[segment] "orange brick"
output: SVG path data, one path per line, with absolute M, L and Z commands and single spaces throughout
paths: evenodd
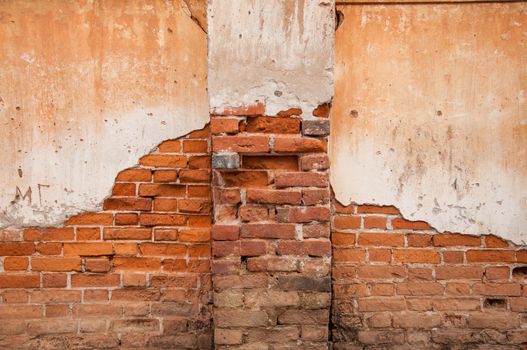
M 214 117 L 210 119 L 211 125 L 211 131 L 213 134 L 228 133 L 233 134 L 239 132 L 239 119 L 234 118 L 218 117 Z
M 178 177 L 178 171 L 176 170 L 156 170 L 158 171 L 154 171 L 154 182 L 176 182 Z
M 355 242 L 355 234 L 343 233 L 333 233 L 331 239 L 331 241 L 333 245 L 338 247 L 353 246 Z
M 288 134 L 296 134 L 300 132 L 300 118 L 284 117 L 267 117 L 261 116 L 259 117 L 251 117 L 247 118 L 246 132 L 255 133 L 265 133 Z
M 147 169 L 127 169 L 122 171 L 117 175 L 116 180 L 117 181 L 130 182 L 150 182 L 152 177 L 152 175 L 151 170 Z
M 366 257 L 366 254 L 364 250 L 356 249 L 335 249 L 333 252 L 333 258 L 335 262 L 364 262 Z
M 55 241 L 74 240 L 74 232 L 73 228 L 67 227 L 65 228 L 29 228 L 24 230 L 24 239 L 27 241 Z
M 161 269 L 161 259 L 155 258 L 149 258 L 123 257 L 117 257 L 112 260 L 113 268 L 117 271 L 121 270 L 144 271 L 156 271 Z
M 391 260 L 391 250 L 385 249 L 370 249 L 372 248 L 368 249 L 368 260 L 371 262 L 390 262 Z
M 109 198 L 104 201 L 104 210 L 120 210 L 141 211 L 150 211 L 152 207 L 152 200 L 148 198 Z
M 359 233 L 358 243 L 359 245 L 368 246 L 404 246 L 404 235 L 400 234 L 390 233 Z
M 468 262 L 515 262 L 515 256 L 514 251 L 504 250 L 468 250 L 466 254 Z
M 488 236 L 484 236 L 485 245 L 486 247 L 495 248 L 500 248 L 509 247 L 509 243 L 505 240 L 493 235 L 486 235 Z
M 138 214 L 134 213 L 116 213 L 115 218 L 115 225 L 137 225 L 139 221 Z
M 211 237 L 210 230 L 211 229 L 182 229 L 180 232 L 179 237 L 179 241 L 182 242 L 209 242 Z
M 221 171 L 221 177 L 225 183 L 225 187 L 242 187 L 246 188 L 257 187 L 265 187 L 269 184 L 268 173 L 264 171 Z
M 423 234 L 407 234 L 406 237 L 407 239 L 407 243 L 409 247 L 428 247 L 432 245 L 432 237 L 431 235 Z
M 309 153 L 326 152 L 327 148 L 327 141 L 313 138 L 295 137 L 276 137 L 274 142 L 274 146 L 273 150 L 278 153 Z
M 189 157 L 188 163 L 188 167 L 191 169 L 210 169 L 211 167 L 211 157 L 207 155 L 208 156 L 193 156 Z
M 193 227 L 210 227 L 211 225 L 211 217 L 208 215 L 204 216 L 200 216 L 194 215 L 188 218 L 188 226 Z
M 260 156 L 243 156 L 242 161 L 242 167 L 246 169 L 263 169 L 286 170 L 298 170 L 298 158 L 296 155 L 290 156 L 273 156 L 264 155 Z
M 112 243 L 103 243 L 64 243 L 64 256 L 91 256 L 110 255 L 114 254 L 113 253 Z
M 396 218 L 392 219 L 392 225 L 393 229 L 397 229 L 418 230 L 433 230 L 433 228 L 429 226 L 426 222 L 422 221 L 412 221 L 406 220 L 402 218 Z
M 173 229 L 167 228 L 168 229 L 162 228 L 156 228 L 154 232 L 154 240 L 157 241 L 174 241 L 178 240 L 179 230 L 174 228 Z
M 6 257 L 4 260 L 4 270 L 9 271 L 27 270 L 27 269 L 29 265 L 29 259 L 26 257 Z
M 110 262 L 108 258 L 87 258 L 85 262 L 85 265 L 86 271 L 97 272 L 106 272 L 110 270 Z
M 186 221 L 186 217 L 182 215 L 172 214 L 153 214 L 143 213 L 140 217 L 140 221 L 141 225 L 146 226 L 180 226 L 185 225 Z
M 152 237 L 152 228 L 104 228 L 104 239 L 107 240 L 150 240 Z
M 361 222 L 362 218 L 358 216 L 335 216 L 334 219 L 334 228 L 338 230 L 351 229 L 359 229 L 361 226 Z
M 364 218 L 364 228 L 369 229 L 386 229 L 386 225 L 387 221 L 386 217 L 380 216 L 367 216 L 365 217 Z
M 208 141 L 204 140 L 183 140 L 183 151 L 186 153 L 207 153 L 208 149 Z
M 62 243 L 58 243 L 52 242 L 54 243 L 39 243 L 37 246 L 37 251 L 38 251 L 40 255 L 60 255 L 62 252 Z
M 163 256 L 182 257 L 186 255 L 187 250 L 187 246 L 182 244 L 162 243 L 142 243 L 139 248 L 142 255 L 147 256 Z
M 100 228 L 82 228 L 80 227 L 76 229 L 76 237 L 78 241 L 91 240 L 97 240 L 101 239 L 100 230 Z
M 63 273 L 43 273 L 42 276 L 43 285 L 41 285 L 45 288 L 63 288 L 67 286 L 67 274 Z
M 154 154 L 144 155 L 140 160 L 139 163 L 144 166 L 160 167 L 175 168 L 183 168 L 187 166 L 187 157 L 183 155 Z
M 3 274 L 5 275 L 0 275 L 0 288 L 38 288 L 40 285 L 40 277 L 38 274 L 34 275 L 30 275 L 26 274 L 22 275 L 7 275 Z
M 159 151 L 163 153 L 177 153 L 181 151 L 181 141 L 178 139 L 174 140 L 168 140 L 161 143 L 158 147 Z
M 75 274 L 71 276 L 71 282 L 73 288 L 82 287 L 112 287 L 120 285 L 120 274 Z
M 0 256 L 17 256 L 32 255 L 35 251 L 35 243 L 15 242 L 9 242 L 7 243 L 0 243 Z
M 178 211 L 182 213 L 197 213 L 206 214 L 211 211 L 211 205 L 210 200 L 194 199 L 178 199 Z
M 394 250 L 393 255 L 394 259 L 398 262 L 409 263 L 440 263 L 440 257 L 438 252 L 432 250 L 414 249 L 409 249 L 407 250 Z
M 455 234 L 447 233 L 445 234 L 435 234 L 433 237 L 433 242 L 435 246 L 443 247 L 452 246 L 481 246 L 481 237 L 470 236 L 459 234 Z
M 216 136 L 212 138 L 213 152 L 226 152 L 249 153 L 265 153 L 269 152 L 269 140 L 268 136 Z
M 137 243 L 114 243 L 114 250 L 116 255 L 135 255 L 139 252 Z
M 200 186 L 202 185 L 196 186 L 190 186 L 189 184 L 188 189 L 188 197 L 197 197 L 201 198 L 210 197 L 211 193 L 210 186 L 206 185 L 207 186 Z
M 141 184 L 139 190 L 139 195 L 145 197 L 154 197 L 158 196 L 163 197 L 184 197 L 186 193 L 186 186 L 177 184 Z
M 136 194 L 136 184 L 132 183 L 116 183 L 113 188 L 112 191 L 112 196 L 135 196 Z
M 360 205 L 358 206 L 357 207 L 357 213 L 362 214 L 381 214 L 394 215 L 398 215 L 400 211 L 396 208 L 392 206 L 382 206 L 364 205 Z
M 81 271 L 81 258 L 47 258 L 33 257 L 31 265 L 33 271 L 54 271 L 58 272 L 75 271 Z
M 464 254 L 466 254 L 462 251 L 444 251 L 443 254 L 443 259 L 445 263 L 456 264 L 460 264 L 464 263 Z
M 109 213 L 84 213 L 72 217 L 68 219 L 65 223 L 65 225 L 111 225 L 113 222 L 113 214 Z

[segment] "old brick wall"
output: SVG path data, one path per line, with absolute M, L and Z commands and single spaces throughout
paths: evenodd
M 437 232 L 424 222 L 406 221 L 395 207 L 352 205 L 345 207 L 334 201 L 332 208 L 333 283 L 332 334 L 335 349 L 360 349 L 372 347 L 386 349 L 514 349 L 524 349 L 527 341 L 527 250 L 491 235 L 475 236 Z
M 151 349 L 210 349 L 212 340 L 210 253 L 211 202 L 210 187 L 210 132 L 208 127 L 179 138 L 161 143 L 154 152 L 141 158 L 138 166 L 122 171 L 117 175 L 111 196 L 105 200 L 103 211 L 78 215 L 67 220 L 62 227 L 46 228 L 29 228 L 18 231 L 4 231 L 0 236 L 0 349 L 107 349 L 128 348 Z
M 212 231 L 215 345 L 217 349 L 326 349 L 330 308 L 330 262 L 331 248 L 329 239 L 330 197 L 328 174 L 327 138 L 329 130 L 327 113 L 308 120 L 300 117 L 302 110 L 292 109 L 275 116 L 265 116 L 263 105 L 259 104 L 246 108 L 225 110 L 221 116 L 213 116 L 211 121 L 213 153 L 213 183 L 215 222 Z

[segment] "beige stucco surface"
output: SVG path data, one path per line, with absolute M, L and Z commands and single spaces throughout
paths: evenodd
M 338 199 L 345 203 L 353 202 L 395 205 L 410 219 L 427 221 L 438 230 L 474 234 L 494 233 L 518 243 L 527 243 L 527 108 L 526 101 L 527 77 L 527 3 L 502 3 L 497 4 L 419 5 L 368 5 L 341 6 L 344 19 L 336 34 L 336 71 L 331 143 L 332 183 Z
M 333 93 L 334 4 L 332 0 L 209 0 L 208 12 L 209 54 L 209 99 L 211 108 L 220 111 L 226 106 L 236 106 L 252 104 L 256 101 L 265 102 L 267 114 L 272 115 L 279 111 L 294 107 L 301 107 L 306 115 L 311 115 L 311 111 L 320 104 L 330 100 Z
M 206 93 L 206 37 L 204 31 L 188 16 L 188 8 L 178 1 L 60 1 L 0 1 L 0 126 L 2 135 L 0 144 L 0 227 L 28 225 L 55 225 L 69 215 L 98 208 L 111 189 L 115 176 L 120 170 L 136 164 L 140 156 L 148 152 L 162 140 L 173 138 L 202 127 L 208 120 L 208 105 Z

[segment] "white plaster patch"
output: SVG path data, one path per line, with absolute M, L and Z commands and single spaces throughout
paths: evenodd
M 337 199 L 346 205 L 350 202 L 397 206 L 407 219 L 424 220 L 441 232 L 445 231 L 472 234 L 495 234 L 520 244 L 527 243 L 527 123 L 527 108 L 523 94 L 527 86 L 527 45 L 523 30 L 513 23 L 525 23 L 527 8 L 525 3 L 512 4 L 373 6 L 343 6 L 345 21 L 336 34 L 336 76 L 331 138 L 332 183 Z M 502 41 L 504 31 L 510 39 Z M 390 25 L 384 20 L 389 17 Z
M 311 115 L 311 111 L 320 104 L 331 100 L 333 91 L 334 5 L 334 1 L 310 0 L 287 1 L 277 0 L 209 0 L 208 12 L 209 36 L 209 102 L 212 109 L 221 110 L 225 107 L 233 107 L 252 104 L 256 101 L 264 102 L 266 106 L 266 113 L 272 115 L 292 107 L 300 107 L 306 116 Z

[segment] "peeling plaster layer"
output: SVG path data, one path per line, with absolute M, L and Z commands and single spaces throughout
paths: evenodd
M 334 1 L 308 0 L 209 0 L 208 13 L 209 37 L 209 100 L 211 108 L 219 111 L 228 106 L 248 105 L 258 101 L 265 102 L 267 114 L 271 115 L 291 107 L 301 107 L 304 112 L 311 111 L 318 105 L 331 99 L 333 91 L 334 8 Z
M 527 243 L 527 108 L 526 101 L 527 79 L 527 3 L 504 4 L 375 6 L 343 6 L 344 21 L 336 35 L 336 76 L 331 135 L 332 183 L 338 200 L 346 204 L 352 202 L 397 206 L 406 217 L 415 220 L 425 220 L 439 230 L 472 234 L 494 233 L 517 243 Z
M 57 225 L 67 216 L 86 210 L 96 210 L 110 192 L 116 173 L 137 163 L 139 157 L 148 152 L 160 142 L 202 127 L 208 120 L 208 105 L 206 93 L 206 38 L 204 33 L 184 11 L 179 1 L 55 1 L 5 1 L 0 3 L 0 124 L 3 133 L 0 139 L 0 227 L 19 227 L 25 225 Z

